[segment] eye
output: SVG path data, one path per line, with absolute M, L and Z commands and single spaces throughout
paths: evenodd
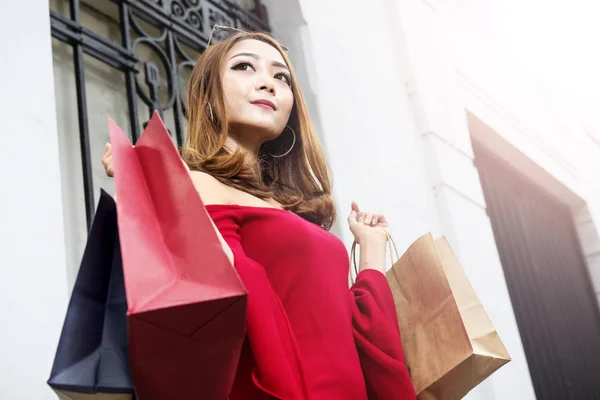
M 289 86 L 291 86 L 291 78 L 288 74 L 284 73 L 279 73 L 275 75 L 275 79 L 276 79 L 280 80 L 284 82 Z
M 254 67 L 249 62 L 243 61 L 236 64 L 232 67 L 230 68 L 233 70 L 245 71 L 254 70 Z

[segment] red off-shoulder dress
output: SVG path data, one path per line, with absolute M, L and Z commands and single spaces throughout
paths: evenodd
M 247 334 L 230 400 L 280 399 L 285 400 L 396 400 L 415 399 L 415 393 L 405 364 L 393 298 L 385 277 L 380 271 L 368 270 L 360 272 L 354 285 L 348 290 L 348 253 L 342 242 L 332 234 L 292 213 L 281 209 L 228 205 L 208 205 L 207 210 L 234 254 L 236 268 L 249 293 L 247 311 Z

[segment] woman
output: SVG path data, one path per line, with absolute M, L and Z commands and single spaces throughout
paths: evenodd
M 305 104 L 288 57 L 276 41 L 266 34 L 239 32 L 208 48 L 199 59 L 190 78 L 188 96 L 188 133 L 183 155 L 193 181 L 217 229 L 223 246 L 248 289 L 247 334 L 230 399 L 341 400 L 358 399 L 414 399 L 415 395 L 403 357 L 393 298 L 384 274 L 387 228 L 385 216 L 362 212 L 355 203 L 348 219 L 350 229 L 361 248 L 357 280 L 349 291 L 347 282 L 349 262 L 345 246 L 328 230 L 336 219 L 332 192 L 322 151 L 312 127 Z M 112 176 L 112 158 L 109 144 L 102 159 L 108 175 Z

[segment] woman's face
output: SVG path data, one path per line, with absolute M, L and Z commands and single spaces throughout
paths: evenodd
M 266 43 L 252 39 L 246 39 L 236 43 L 226 56 L 225 62 L 221 73 L 224 98 L 227 114 L 234 134 L 251 134 L 253 138 L 238 138 L 248 140 L 255 140 L 260 143 L 274 139 L 280 135 L 288 122 L 294 101 L 291 86 L 291 76 L 283 58 L 277 49 Z

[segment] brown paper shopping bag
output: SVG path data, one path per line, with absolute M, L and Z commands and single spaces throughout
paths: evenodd
M 445 238 L 434 240 L 431 234 L 426 234 L 413 243 L 387 273 L 387 278 L 393 293 L 406 361 L 410 371 L 414 386 L 420 400 L 447 400 L 460 399 L 481 382 L 506 363 L 510 361 L 510 357 L 451 248 Z

